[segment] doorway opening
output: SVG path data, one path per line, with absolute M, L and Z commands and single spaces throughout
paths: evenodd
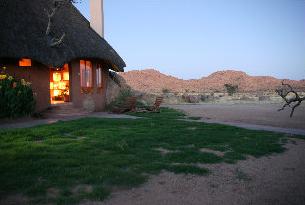
M 69 72 L 69 68 L 68 64 L 66 64 L 62 67 L 64 68 L 51 68 L 50 73 L 50 90 L 51 104 L 58 104 L 70 102 L 70 83 L 69 78 L 70 80 Z

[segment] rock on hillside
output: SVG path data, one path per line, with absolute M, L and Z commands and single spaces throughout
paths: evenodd
M 163 74 L 156 70 L 152 69 L 148 69 L 144 70 L 135 70 L 123 73 L 118 74 L 125 80 L 126 84 L 135 90 L 148 93 L 157 93 L 161 92 L 166 89 L 172 92 L 199 92 L 224 91 L 224 84 L 229 84 L 238 85 L 240 91 L 248 92 L 269 91 L 274 91 L 277 87 L 281 85 L 281 79 L 277 79 L 273 77 L 265 76 L 250 76 L 243 72 L 230 70 L 224 71 L 219 71 L 212 74 L 207 77 L 202 77 L 201 79 L 191 80 L 185 80 L 179 79 L 175 77 Z M 290 80 L 284 80 L 289 83 L 294 87 L 300 90 L 305 90 L 305 80 L 298 81 Z

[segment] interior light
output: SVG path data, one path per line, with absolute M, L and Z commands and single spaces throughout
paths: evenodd
M 53 73 L 53 81 L 57 82 L 61 81 L 61 74 L 59 73 Z
M 30 59 L 23 58 L 19 60 L 19 66 L 22 67 L 30 67 L 32 64 L 31 59 Z
M 59 96 L 61 93 L 61 91 L 59 90 L 54 90 L 53 93 L 54 96 Z
M 64 82 L 59 82 L 59 89 L 64 90 L 66 87 L 66 83 Z
M 51 90 L 54 89 L 54 83 L 52 82 L 50 82 L 50 88 Z
M 69 81 L 69 72 L 64 72 L 63 75 L 63 80 L 68 81 Z

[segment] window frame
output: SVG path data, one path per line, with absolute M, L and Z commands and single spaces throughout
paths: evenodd
M 103 79 L 102 66 L 99 64 L 97 64 L 96 71 L 96 84 L 97 88 L 102 88 L 103 86 Z
M 93 73 L 92 62 L 87 60 L 80 60 L 80 86 L 83 88 L 92 88 L 93 86 Z
M 87 94 L 92 92 L 93 90 L 93 65 L 91 61 L 87 60 L 80 60 L 80 81 L 81 93 L 83 93 Z

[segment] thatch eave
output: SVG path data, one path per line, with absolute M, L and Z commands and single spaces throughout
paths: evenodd
M 109 45 L 107 41 L 101 37 L 91 28 L 89 23 L 72 4 L 68 4 L 60 8 L 54 18 L 54 27 L 52 32 L 54 36 L 60 36 L 63 32 L 67 34 L 62 44 L 57 47 L 50 47 L 45 32 L 47 24 L 47 18 L 45 10 L 50 9 L 52 0 L 0 0 L 0 17 L 1 21 L 0 28 L 0 58 L 20 58 L 27 57 L 46 65 L 54 67 L 59 67 L 75 59 L 83 58 L 96 59 L 107 62 L 113 70 L 124 71 L 126 64 L 113 48 Z

